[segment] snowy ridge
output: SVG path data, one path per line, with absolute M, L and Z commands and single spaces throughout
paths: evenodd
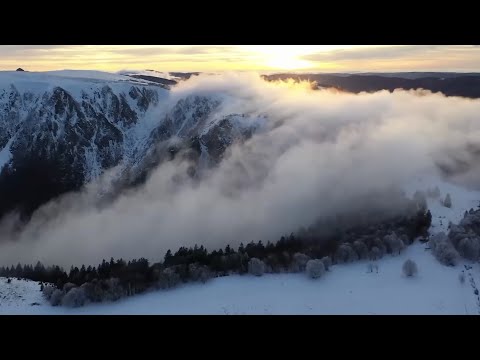
M 123 70 L 116 73 L 119 75 L 127 76 L 134 75 L 141 75 L 160 78 L 169 80 L 178 81 L 184 80 L 180 77 L 171 75 L 171 74 L 167 72 L 163 72 L 152 70 Z
M 158 102 L 167 96 L 169 92 L 156 84 L 145 81 L 136 81 L 131 78 L 107 73 L 88 71 L 57 71 L 44 73 L 12 72 L 0 72 L 0 163 L 2 167 L 11 160 L 15 163 L 32 154 L 39 154 L 44 159 L 53 159 L 66 153 L 61 148 L 67 148 L 68 164 L 76 164 L 78 173 L 83 173 L 87 181 L 96 177 L 105 169 L 115 165 L 134 151 L 132 147 L 136 146 L 138 138 L 146 138 L 143 119 L 155 117 L 159 123 L 161 117 L 156 115 Z

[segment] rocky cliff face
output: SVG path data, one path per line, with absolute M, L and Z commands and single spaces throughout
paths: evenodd
M 191 96 L 181 99 L 165 108 L 169 94 L 168 88 L 147 81 L 137 82 L 121 76 L 112 79 L 95 76 L 70 76 L 47 75 L 40 73 L 0 73 L 0 216 L 14 209 L 28 215 L 41 204 L 64 192 L 77 190 L 115 165 L 129 171 L 131 184 L 141 182 L 152 168 L 162 161 L 171 159 L 182 148 L 189 148 L 193 161 L 204 160 L 203 165 L 212 166 L 218 163 L 229 146 L 236 141 L 243 141 L 251 135 L 256 125 L 245 120 L 245 115 L 220 115 L 221 101 L 213 97 Z

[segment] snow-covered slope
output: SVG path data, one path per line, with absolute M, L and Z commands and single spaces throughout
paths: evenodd
M 112 303 L 97 304 L 75 309 L 51 306 L 42 298 L 39 285 L 31 281 L 13 280 L 12 284 L 6 284 L 6 279 L 0 279 L 0 314 L 225 314 L 229 315 L 246 314 L 458 314 L 479 314 L 480 308 L 468 275 L 464 284 L 459 282 L 459 275 L 464 268 L 463 264 L 453 268 L 440 265 L 422 243 L 415 243 L 399 256 L 385 258 L 378 262 L 379 272 L 367 273 L 367 263 L 363 261 L 347 265 L 335 265 L 326 276 L 318 280 L 311 280 L 304 274 L 279 274 L 256 277 L 248 275 L 227 277 L 214 279 L 205 284 L 188 284 L 173 290 L 152 292 Z M 415 260 L 420 271 L 416 278 L 405 278 L 401 272 L 402 264 L 407 259 Z M 476 264 L 468 272 L 476 283 L 480 284 L 480 265 Z
M 427 197 L 427 203 L 432 215 L 432 224 L 430 229 L 430 233 L 448 232 L 449 221 L 456 225 L 463 218 L 464 212 L 473 208 L 475 210 L 480 207 L 480 191 L 470 190 L 461 186 L 446 181 L 436 176 L 421 176 L 413 180 L 406 188 L 407 196 L 412 196 L 414 192 L 418 190 L 426 192 L 432 190 L 437 186 L 440 191 L 440 197 Z M 452 200 L 452 204 L 451 208 L 444 207 L 442 203 L 448 193 Z
M 448 314 L 471 315 L 480 313 L 480 299 L 474 292 L 480 282 L 480 264 L 463 261 L 455 267 L 448 267 L 441 264 L 433 257 L 426 244 L 416 242 L 398 256 L 387 256 L 377 262 L 379 272 L 368 273 L 367 268 L 368 262 L 364 261 L 343 265 L 334 265 L 324 278 L 312 281 L 303 274 L 267 274 L 260 278 L 248 275 L 217 278 L 203 284 L 189 284 L 169 291 L 156 291 L 111 303 L 97 304 L 75 309 L 51 306 L 41 297 L 40 286 L 35 282 L 14 280 L 8 285 L 5 279 L 0 279 L 0 314 L 229 314 Z M 427 190 L 438 185 L 443 198 L 447 192 L 451 194 L 453 205 L 451 209 L 443 207 L 438 199 L 429 199 L 433 223 L 431 232 L 446 231 L 450 220 L 456 222 L 462 218 L 464 211 L 479 205 L 480 192 L 473 192 L 434 178 L 412 181 L 411 189 Z M 402 275 L 402 265 L 406 259 L 413 259 L 419 267 L 418 277 L 407 278 Z M 465 275 L 465 284 L 458 281 L 462 271 Z

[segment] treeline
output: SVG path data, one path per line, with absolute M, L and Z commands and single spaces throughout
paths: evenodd
M 0 268 L 0 276 L 23 278 L 41 282 L 44 293 L 53 305 L 81 306 L 89 302 L 113 301 L 123 297 L 141 293 L 149 289 L 167 289 L 186 282 L 197 281 L 204 282 L 213 277 L 250 273 L 261 276 L 264 272 L 271 273 L 294 272 L 306 271 L 312 277 L 318 277 L 333 264 L 349 262 L 361 259 L 377 260 L 386 254 L 396 254 L 418 237 L 426 236 L 431 222 L 431 213 L 421 206 L 414 214 L 409 216 L 398 216 L 378 222 L 371 222 L 348 227 L 341 216 L 322 221 L 309 228 L 282 237 L 275 243 L 250 242 L 235 249 L 227 245 L 224 249 L 209 251 L 203 246 L 195 246 L 191 248 L 182 247 L 175 252 L 167 251 L 162 262 L 150 264 L 148 260 L 143 258 L 129 261 L 122 259 L 103 260 L 98 266 L 71 267 L 68 272 L 58 266 L 45 266 L 39 262 L 35 266 L 19 264 L 15 266 Z

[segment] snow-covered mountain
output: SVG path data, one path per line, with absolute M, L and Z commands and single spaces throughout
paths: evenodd
M 228 114 L 216 118 L 215 113 L 222 101 L 214 97 L 188 96 L 171 105 L 168 85 L 124 75 L 90 71 L 55 71 L 41 73 L 19 72 L 0 72 L 0 197 L 3 201 L 0 207 L 0 215 L 19 206 L 28 213 L 42 203 L 61 193 L 79 188 L 87 182 L 96 178 L 107 169 L 117 166 L 131 172 L 133 183 L 162 158 L 157 151 L 159 144 L 174 138 L 182 140 L 174 146 L 166 146 L 164 150 L 171 154 L 184 145 L 195 150 L 196 158 L 207 158 L 209 164 L 217 163 L 227 147 L 237 139 L 248 137 L 252 132 L 241 120 L 245 115 Z

